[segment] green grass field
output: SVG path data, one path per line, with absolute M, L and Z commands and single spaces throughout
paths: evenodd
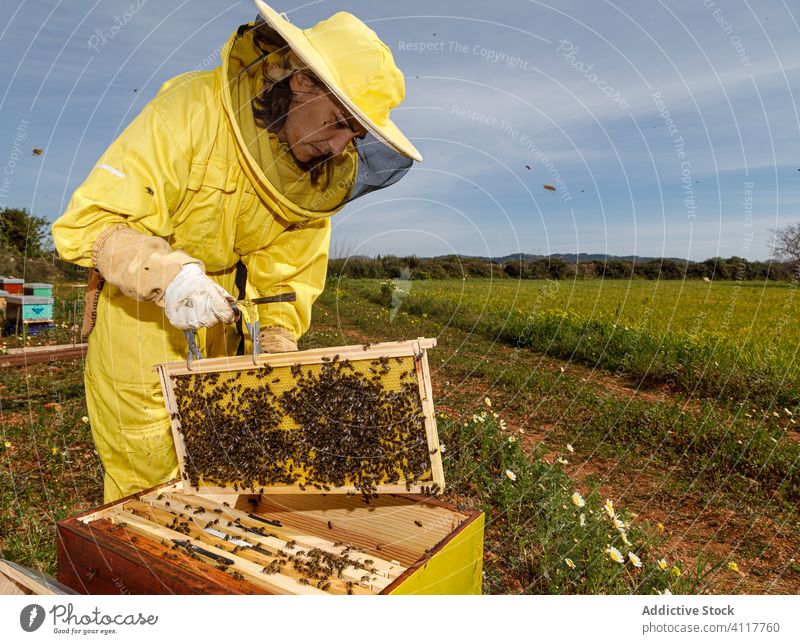
M 466 332 L 477 333 L 515 347 L 530 347 L 545 354 L 612 371 L 626 373 L 645 382 L 669 383 L 686 392 L 712 397 L 753 401 L 765 405 L 795 405 L 800 403 L 800 370 L 797 357 L 800 340 L 794 325 L 800 317 L 800 300 L 794 285 L 772 283 L 679 281 L 517 281 L 461 280 L 453 281 L 384 282 L 379 293 L 373 290 L 374 299 L 410 314 L 430 315 Z
M 800 436 L 796 424 L 796 341 L 791 332 L 797 306 L 791 286 L 724 283 L 579 282 L 388 282 L 332 279 L 315 307 L 312 327 L 302 340 L 300 349 L 434 336 L 439 345 L 429 353 L 447 484 L 445 500 L 486 511 L 485 593 L 800 593 L 800 516 Z M 0 509 L 0 550 L 3 557 L 52 572 L 55 568 L 55 521 L 102 503 L 102 474 L 85 416 L 80 362 L 4 370 L 0 375 Z M 77 289 L 58 289 L 65 298 L 57 329 L 33 342 L 69 341 Z

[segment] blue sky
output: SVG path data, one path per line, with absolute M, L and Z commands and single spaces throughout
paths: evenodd
M 499 256 L 516 252 L 549 254 L 579 252 L 680 257 L 699 260 L 718 255 L 765 259 L 769 254 L 770 230 L 800 219 L 800 123 L 797 91 L 800 86 L 800 13 L 796 4 L 777 0 L 657 0 L 532 2 L 528 0 L 392 2 L 358 1 L 274 2 L 272 6 L 303 28 L 340 10 L 350 11 L 369 24 L 393 50 L 396 62 L 406 75 L 406 101 L 392 116 L 425 157 L 399 184 L 349 204 L 334 220 L 334 252 L 434 255 L 453 253 Z M 251 1 L 26 1 L 19 3 L 0 31 L 0 57 L 3 61 L 0 101 L 0 205 L 25 207 L 52 220 L 57 217 L 103 151 L 167 79 L 186 71 L 218 65 L 218 50 L 233 30 L 256 15 Z M 44 148 L 42 156 L 31 156 L 32 147 Z

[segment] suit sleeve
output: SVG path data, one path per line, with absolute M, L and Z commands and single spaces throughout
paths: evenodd
M 197 261 L 180 251 L 172 251 L 167 241 L 173 232 L 171 215 L 185 197 L 192 158 L 192 147 L 187 106 L 171 92 L 171 100 L 166 102 L 161 94 L 148 104 L 109 147 L 73 194 L 66 210 L 52 226 L 54 245 L 62 258 L 82 266 L 98 268 L 105 279 L 137 299 L 159 301 L 164 287 L 180 270 L 183 264 Z

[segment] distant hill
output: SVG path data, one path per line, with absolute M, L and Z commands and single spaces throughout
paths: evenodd
M 621 256 L 596 253 L 591 254 L 587 253 L 557 253 L 549 255 L 539 255 L 523 253 L 518 253 L 499 257 L 493 257 L 461 255 L 454 255 L 457 257 L 497 263 L 504 263 L 514 261 L 534 261 L 546 259 L 560 259 L 572 264 L 591 261 L 598 261 L 619 260 L 634 263 L 640 263 L 666 260 L 676 262 L 687 262 L 685 258 L 670 257 L 666 258 L 637 256 L 633 255 Z M 435 260 L 453 256 L 453 255 L 429 258 Z

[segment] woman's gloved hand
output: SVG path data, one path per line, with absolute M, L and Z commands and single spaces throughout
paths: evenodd
M 219 322 L 232 323 L 235 318 L 235 312 L 231 305 L 235 303 L 235 299 L 224 289 L 206 276 L 201 265 L 194 263 L 185 265 L 173 280 L 169 283 L 164 291 L 163 301 L 166 315 L 173 326 L 183 330 L 214 326 Z
M 296 351 L 298 350 L 297 344 L 291 332 L 281 327 L 271 326 L 262 329 L 259 334 L 262 353 L 278 353 Z

